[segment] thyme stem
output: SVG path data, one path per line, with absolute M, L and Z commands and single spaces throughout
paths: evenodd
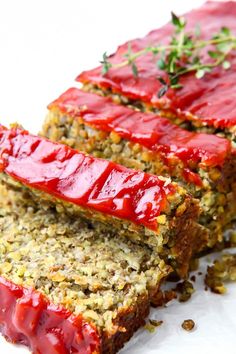
M 156 54 L 170 50 L 175 49 L 176 49 L 176 45 L 168 45 L 164 46 L 156 46 L 148 47 L 136 52 L 130 56 L 130 60 L 134 61 L 135 60 L 139 57 L 143 56 L 149 52 Z M 192 48 L 193 50 L 203 48 L 207 46 L 220 44 L 223 43 L 230 43 L 234 44 L 234 48 L 232 48 L 232 49 L 236 48 L 236 37 L 231 36 L 226 38 L 225 38 L 206 41 L 200 41 L 195 43 Z M 125 60 L 119 63 L 113 64 L 112 63 L 112 68 L 120 68 L 129 65 L 129 60 Z M 179 51 L 182 51 L 182 49 L 187 48 L 185 44 L 178 46 Z M 196 68 L 197 70 L 197 65 Z
M 153 54 L 154 60 L 158 54 L 160 57 L 157 62 L 157 67 L 165 73 L 165 77 L 157 77 L 162 86 L 157 94 L 160 98 L 166 93 L 169 88 L 177 89 L 182 87 L 179 83 L 179 79 L 184 75 L 190 72 L 195 72 L 198 79 L 202 78 L 206 72 L 210 72 L 215 67 L 222 65 L 225 70 L 229 69 L 230 63 L 227 58 L 231 51 L 236 48 L 236 37 L 232 35 L 230 29 L 226 27 L 221 28 L 219 32 L 211 37 L 209 40 L 202 40 L 200 37 L 200 26 L 196 28 L 195 33 L 188 33 L 185 31 L 186 21 L 172 13 L 172 23 L 175 29 L 170 41 L 167 45 L 155 45 L 144 48 L 134 53 L 129 42 L 128 51 L 124 56 L 126 59 L 118 63 L 112 63 L 104 52 L 102 64 L 102 74 L 104 75 L 112 68 L 118 69 L 126 66 L 130 66 L 135 77 L 138 77 L 138 67 L 135 62 L 140 57 L 149 53 Z M 204 47 L 208 49 L 209 60 L 202 62 L 201 51 Z M 206 57 L 204 51 L 204 58 Z M 166 76 L 168 79 L 166 82 Z

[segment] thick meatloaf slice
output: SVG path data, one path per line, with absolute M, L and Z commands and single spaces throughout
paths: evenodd
M 192 253 L 199 243 L 205 243 L 205 235 L 200 226 L 196 223 L 199 213 L 199 206 L 197 200 L 193 199 L 183 188 L 168 179 L 129 169 L 106 160 L 98 159 L 72 149 L 64 144 L 52 142 L 44 138 L 31 135 L 26 131 L 16 127 L 9 129 L 1 127 L 0 132 L 0 148 L 1 178 L 5 183 L 13 188 L 25 188 L 31 191 L 34 198 L 40 202 L 44 200 L 53 205 L 57 206 L 58 211 L 64 210 L 71 215 L 80 215 L 99 229 L 112 231 L 131 238 L 135 242 L 147 244 L 158 252 L 163 259 L 167 259 L 178 273 L 183 277 L 187 274 L 189 263 Z
M 111 95 L 120 102 L 133 105 L 142 109 L 149 110 L 161 109 L 169 113 L 171 118 L 178 124 L 183 124 L 191 130 L 214 132 L 230 139 L 236 143 L 236 106 L 235 102 L 236 86 L 236 52 L 232 51 L 229 59 L 231 66 L 228 71 L 219 66 L 199 80 L 195 77 L 195 73 L 190 73 L 180 78 L 181 89 L 171 89 L 160 99 L 157 94 L 161 86 L 158 76 L 166 79 L 166 74 L 157 67 L 156 62 L 150 52 L 138 58 L 136 62 L 138 77 L 134 77 L 131 66 L 115 68 L 110 69 L 107 74 L 102 75 L 101 67 L 81 73 L 77 79 L 85 84 L 85 89 Z M 211 1 L 206 3 L 201 7 L 184 15 L 187 22 L 186 31 L 193 34 L 197 24 L 201 27 L 200 39 L 209 40 L 225 26 L 231 30 L 232 34 L 236 35 L 236 2 L 232 1 L 216 2 Z M 119 63 L 125 60 L 124 56 L 131 47 L 133 54 L 147 47 L 170 43 L 174 30 L 172 24 L 168 23 L 167 25 L 152 31 L 145 37 L 132 40 L 118 47 L 117 51 L 108 59 L 113 63 Z M 205 54 L 212 48 L 208 47 L 200 52 L 202 62 L 209 62 L 209 56 Z
M 200 223 L 206 230 L 208 237 L 207 245 L 211 247 L 222 240 L 224 229 L 229 228 L 236 214 L 236 179 L 236 156 L 233 151 L 230 141 L 213 135 L 201 133 L 189 132 L 177 126 L 168 120 L 153 113 L 144 113 L 116 104 L 109 97 L 101 97 L 92 93 L 88 93 L 72 87 L 49 105 L 49 113 L 45 121 L 41 134 L 54 141 L 60 141 L 74 148 L 91 154 L 96 157 L 106 158 L 129 167 L 166 177 L 170 176 L 175 181 L 184 186 L 194 197 L 199 199 L 201 208 Z
M 136 245 L 122 236 L 116 237 L 88 227 L 82 220 L 69 218 L 64 214 L 59 214 L 51 209 L 39 209 L 32 201 L 30 196 L 25 193 L 8 191 L 1 186 L 0 193 L 0 330 L 10 342 L 27 344 L 34 354 L 76 353 L 81 354 L 116 353 L 142 324 L 149 311 L 150 301 L 156 301 L 160 293 L 160 285 L 169 272 L 169 268 L 149 247 Z

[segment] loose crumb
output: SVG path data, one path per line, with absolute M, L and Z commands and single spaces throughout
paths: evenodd
M 191 297 L 195 290 L 192 283 L 190 281 L 186 280 L 183 281 L 178 283 L 175 289 L 179 294 L 180 294 L 178 298 L 179 302 L 184 302 L 188 301 Z
M 187 319 L 189 320 L 184 320 L 181 326 L 182 326 L 183 329 L 187 331 L 192 331 L 195 326 L 195 322 L 191 319 Z
M 163 321 L 162 320 L 158 321 L 153 319 L 149 319 L 150 324 L 156 327 L 160 326 L 161 324 L 162 326 Z
M 212 266 L 208 266 L 205 281 L 206 286 L 210 288 L 212 292 L 219 294 L 223 294 L 226 293 L 227 289 L 224 284 L 225 282 L 230 281 L 236 281 L 236 254 L 225 254 L 219 259 L 215 260 Z
M 144 325 L 144 328 L 150 332 L 150 333 L 154 333 L 156 328 L 162 325 L 163 321 L 162 320 L 158 321 L 153 319 L 149 319 L 149 322 Z

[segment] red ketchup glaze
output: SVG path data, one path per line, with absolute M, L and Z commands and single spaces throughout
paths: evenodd
M 24 184 L 55 196 L 61 199 L 86 208 L 90 208 L 100 212 L 109 214 L 121 219 L 125 219 L 144 226 L 153 230 L 157 230 L 158 226 L 156 218 L 165 207 L 167 202 L 166 196 L 175 192 L 175 187 L 171 184 L 166 185 L 165 181 L 161 180 L 156 176 L 129 169 L 106 160 L 94 158 L 72 149 L 63 144 L 55 143 L 43 138 L 31 135 L 26 131 L 19 129 L 6 129 L 0 125 L 0 167 L 2 171 Z
M 169 158 L 176 156 L 183 162 L 186 167 L 184 174 L 184 178 L 193 183 L 200 184 L 201 180 L 197 174 L 187 168 L 189 161 L 200 163 L 200 166 L 221 166 L 227 157 L 231 152 L 231 143 L 226 139 L 220 138 L 214 135 L 196 133 L 187 131 L 170 122 L 168 119 L 158 116 L 155 114 L 138 112 L 124 106 L 113 103 L 111 99 L 82 91 L 76 88 L 70 88 L 56 100 L 49 105 L 49 109 L 58 109 L 62 112 L 74 117 L 81 117 L 84 122 L 100 130 L 117 132 L 123 138 L 133 142 L 137 142 L 150 150 L 160 153 L 167 164 Z
M 183 86 L 183 89 L 173 90 L 168 90 L 167 94 L 160 99 L 156 96 L 160 88 L 160 83 L 156 78 L 163 75 L 163 71 L 159 70 L 151 53 L 138 58 L 136 62 L 139 73 L 138 78 L 134 78 L 131 68 L 127 66 L 118 69 L 113 68 L 104 76 L 101 75 L 101 67 L 88 71 L 83 72 L 77 77 L 77 81 L 85 82 L 91 82 L 99 86 L 104 87 L 112 88 L 114 92 L 120 93 L 132 99 L 143 101 L 154 106 L 169 109 L 186 119 L 195 119 L 200 120 L 208 125 L 222 128 L 231 127 L 236 124 L 236 106 L 235 102 L 236 92 L 236 53 L 235 51 L 230 59 L 232 64 L 231 68 L 227 71 L 219 67 L 215 68 L 212 73 L 210 73 L 200 80 L 196 78 L 194 72 L 181 78 L 180 82 Z M 232 33 L 236 34 L 236 2 L 232 1 L 226 2 L 208 2 L 198 9 L 190 12 L 183 16 L 187 19 L 187 30 L 193 31 L 197 23 L 201 26 L 201 39 L 209 39 L 224 26 L 226 26 L 231 29 Z M 170 23 L 161 28 L 150 32 L 146 37 L 129 41 L 133 52 L 138 51 L 148 46 L 168 43 L 173 32 L 173 27 Z M 128 42 L 118 48 L 117 52 L 110 59 L 112 63 L 122 62 L 128 47 Z M 206 57 L 206 52 L 211 48 L 206 48 L 202 53 L 202 61 L 209 61 L 208 56 Z M 187 113 L 189 112 L 196 117 L 190 117 Z
M 23 287 L 15 284 L 7 280 L 3 277 L 0 277 L 0 330 L 6 339 L 14 343 L 20 343 L 27 346 L 36 354 L 67 354 L 71 353 L 78 354 L 94 354 L 100 352 L 100 339 L 97 332 L 93 326 L 85 321 L 81 316 L 76 317 L 64 308 L 52 304 L 40 293 L 32 289 Z

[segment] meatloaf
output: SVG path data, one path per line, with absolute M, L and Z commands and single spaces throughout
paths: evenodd
M 34 198 L 39 202 L 45 201 L 56 206 L 58 211 L 64 210 L 71 215 L 79 215 L 101 230 L 112 230 L 120 235 L 129 236 L 134 242 L 146 244 L 159 252 L 161 257 L 167 260 L 181 276 L 186 276 L 191 256 L 194 249 L 205 244 L 205 235 L 201 227 L 196 223 L 199 213 L 199 206 L 197 200 L 192 198 L 182 187 L 166 178 L 148 174 L 130 169 L 106 160 L 98 159 L 77 151 L 63 144 L 52 142 L 44 138 L 32 135 L 26 131 L 17 127 L 6 129 L 3 125 L 0 129 L 0 154 L 1 180 L 10 187 L 20 189 L 24 188 L 30 190 Z
M 207 244 L 210 248 L 222 240 L 224 230 L 229 227 L 236 214 L 236 158 L 229 140 L 209 134 L 190 132 L 179 127 L 168 120 L 153 113 L 144 113 L 116 104 L 109 97 L 102 97 L 92 93 L 84 92 L 75 88 L 71 88 L 49 105 L 49 113 L 43 126 L 41 134 L 54 141 L 60 141 L 72 147 L 89 153 L 96 157 L 106 158 L 129 167 L 171 178 L 188 190 L 194 197 L 199 199 L 201 208 L 200 223 L 206 230 L 208 239 Z
M 0 193 L 0 330 L 8 341 L 27 345 L 33 353 L 44 354 L 66 353 L 83 354 L 116 353 L 143 323 L 149 311 L 150 301 L 156 301 L 160 293 L 160 285 L 170 270 L 154 251 L 144 245 L 140 246 L 121 236 L 116 237 L 107 233 L 102 234 L 88 226 L 78 218 L 74 219 L 49 208 L 38 208 L 27 193 L 6 191 L 1 185 Z
M 178 124 L 183 125 L 191 130 L 213 132 L 230 139 L 236 144 L 236 106 L 235 102 L 236 86 L 236 52 L 232 49 L 229 59 L 231 66 L 227 71 L 219 65 L 201 79 L 197 79 L 194 72 L 184 75 L 180 80 L 181 89 L 169 89 L 163 97 L 159 98 L 158 93 L 162 83 L 156 78 L 161 77 L 167 81 L 166 74 L 157 67 L 156 63 L 151 52 L 141 56 L 135 61 L 139 77 L 134 77 L 131 66 L 112 68 L 103 76 L 101 67 L 91 70 L 82 72 L 76 79 L 83 83 L 86 90 L 112 95 L 116 101 L 126 104 L 131 104 L 141 109 L 152 110 L 160 109 Z M 223 28 L 227 27 L 233 35 L 236 35 L 236 2 L 232 1 L 217 2 L 209 1 L 199 8 L 183 15 L 187 22 L 186 33 L 195 33 L 196 24 L 200 29 L 199 40 L 209 40 Z M 174 31 L 172 23 L 168 24 L 156 30 L 151 31 L 147 36 L 129 41 L 123 45 L 119 46 L 117 51 L 108 59 L 112 63 L 119 63 L 125 60 L 125 56 L 130 48 L 135 53 L 147 47 L 170 43 Z M 200 52 L 201 62 L 210 62 L 207 53 L 213 48 L 209 47 Z

